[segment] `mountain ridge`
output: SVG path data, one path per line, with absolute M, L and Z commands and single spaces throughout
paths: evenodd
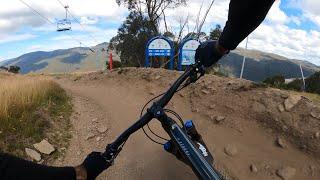
M 10 59 L 0 62 L 0 66 L 5 66 L 16 65 L 21 67 L 21 73 L 25 74 L 28 73 L 63 73 L 83 71 L 93 71 L 105 69 L 105 63 L 109 57 L 109 52 L 107 51 L 108 43 L 104 42 L 95 46 L 89 47 L 75 47 L 67 49 L 59 49 L 51 51 L 39 51 L 27 53 L 15 58 Z M 291 59 L 276 54 L 263 52 L 258 50 L 246 50 L 242 48 L 238 48 L 231 52 L 220 61 L 219 62 L 224 68 L 228 69 L 233 76 L 239 77 L 242 65 L 243 55 L 247 56 L 243 77 L 246 79 L 254 81 L 261 81 L 270 76 L 282 74 L 287 78 L 296 78 L 301 76 L 300 68 L 300 64 L 302 65 L 305 75 L 308 76 L 319 70 L 320 72 L 320 67 L 307 61 Z M 113 52 L 113 59 L 116 61 L 120 61 L 119 56 Z

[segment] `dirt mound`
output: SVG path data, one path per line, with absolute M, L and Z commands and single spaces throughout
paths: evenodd
M 173 109 L 185 118 L 194 119 L 207 142 L 209 147 L 215 155 L 216 165 L 229 179 L 276 179 L 290 176 L 291 179 L 320 179 L 320 165 L 319 161 L 320 153 L 320 110 L 319 105 L 311 100 L 307 94 L 300 94 L 293 92 L 260 87 L 250 81 L 206 75 L 201 80 L 178 93 L 167 107 Z M 58 82 L 74 95 L 88 98 L 107 113 L 109 124 L 111 124 L 109 138 L 105 138 L 106 143 L 112 141 L 125 128 L 132 124 L 132 119 L 137 119 L 140 108 L 148 99 L 165 91 L 181 73 L 179 72 L 160 69 L 148 69 L 126 68 L 113 71 L 79 74 L 73 76 L 59 77 Z M 190 179 L 194 178 L 186 169 L 169 158 L 153 144 L 146 140 L 144 135 L 140 132 L 128 141 L 128 142 L 120 156 L 113 170 L 105 176 L 116 179 L 149 179 L 151 174 L 158 179 L 175 179 L 179 178 Z M 157 132 L 164 135 L 160 125 L 151 123 L 151 127 Z M 139 145 L 145 150 L 137 151 Z M 161 171 L 153 171 L 153 169 L 161 169 Z M 92 150 L 92 145 L 87 147 Z M 173 168 L 175 172 L 169 169 Z
M 278 89 L 264 88 L 257 88 L 251 82 L 234 79 L 221 78 L 213 76 L 206 76 L 203 80 L 193 86 L 190 96 L 190 101 L 194 108 L 198 107 L 200 113 L 206 115 L 212 119 L 213 116 L 224 116 L 231 120 L 223 122 L 228 126 L 237 128 L 242 131 L 247 127 L 241 127 L 241 122 L 238 121 L 239 118 L 245 119 L 251 121 L 256 121 L 260 125 L 272 131 L 281 137 L 285 137 L 299 148 L 314 154 L 315 156 L 320 157 L 320 143 L 319 139 L 320 125 L 320 115 L 319 117 L 320 108 L 308 98 L 292 92 L 286 91 L 282 91 Z

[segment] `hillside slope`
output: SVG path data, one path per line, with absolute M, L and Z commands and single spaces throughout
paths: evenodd
M 16 58 L 2 62 L 1 61 L 0 65 L 4 66 L 15 65 L 21 67 L 21 73 L 25 74 L 34 72 L 39 73 L 64 73 L 82 71 L 90 71 L 101 70 L 105 67 L 105 63 L 109 58 L 109 53 L 106 51 L 107 43 L 103 43 L 98 45 L 90 48 L 95 51 L 93 52 L 87 47 L 77 47 L 69 49 L 63 49 L 47 52 L 41 51 L 28 53 Z M 119 60 L 118 56 L 114 55 L 114 60 Z
M 262 81 L 268 77 L 281 74 L 285 76 L 286 79 L 301 77 L 300 64 L 302 65 L 304 72 L 304 76 L 309 76 L 315 72 L 320 71 L 320 67 L 306 61 L 294 60 L 283 57 L 278 55 L 252 50 L 246 50 L 239 48 L 224 57 L 220 62 L 225 68 L 230 70 L 232 74 L 236 77 L 240 77 L 240 74 L 244 55 L 247 57 L 243 76 L 246 79 L 254 81 Z
M 319 96 L 312 101 L 307 93 L 302 97 L 292 92 L 275 89 L 257 87 L 248 81 L 207 75 L 196 83 L 177 93 L 167 107 L 180 114 L 184 120 L 193 119 L 211 151 L 214 155 L 217 169 L 230 179 L 278 179 L 286 177 L 291 180 L 299 180 L 303 179 L 316 180 L 320 179 L 320 131 L 320 115 Z M 57 76 L 57 80 L 73 97 L 75 112 L 72 117 L 73 129 L 73 137 L 65 158 L 58 161 L 56 165 L 75 165 L 82 162 L 86 155 L 92 151 L 103 151 L 106 145 L 114 140 L 122 132 L 137 120 L 142 106 L 151 98 L 165 91 L 181 73 L 159 69 L 142 69 L 130 68 L 108 72 L 104 72 Z M 98 179 L 155 179 L 197 179 L 189 168 L 170 154 L 166 153 L 162 147 L 150 141 L 140 130 L 130 137 L 116 160 L 114 165 L 102 174 Z M 168 137 L 157 120 L 153 120 L 150 124 L 153 131 L 164 137 Z

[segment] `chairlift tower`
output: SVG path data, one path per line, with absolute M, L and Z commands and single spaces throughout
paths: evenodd
M 301 76 L 303 81 L 303 91 L 306 91 L 306 85 L 305 78 L 302 66 L 300 63 Z
M 240 79 L 244 78 L 243 77 L 244 70 L 246 59 L 246 54 L 243 56 L 242 69 L 241 67 Z M 246 50 L 247 51 L 248 43 L 249 39 L 249 35 L 246 39 L 245 51 Z M 248 52 L 245 52 L 245 54 L 246 53 Z
M 58 32 L 71 30 L 71 22 L 68 18 L 68 10 L 69 6 L 67 5 L 64 7 L 66 12 L 65 15 L 65 19 L 59 20 L 57 23 L 57 30 Z

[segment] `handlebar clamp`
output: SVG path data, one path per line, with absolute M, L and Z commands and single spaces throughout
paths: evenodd
M 153 117 L 157 119 L 161 118 L 164 114 L 163 108 L 156 103 L 154 103 L 151 107 L 147 109 L 147 112 L 153 115 Z

